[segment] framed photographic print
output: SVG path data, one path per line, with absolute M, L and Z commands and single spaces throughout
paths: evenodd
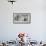
M 30 24 L 31 22 L 31 13 L 13 13 L 13 24 Z

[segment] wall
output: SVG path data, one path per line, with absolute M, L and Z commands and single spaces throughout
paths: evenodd
M 46 5 L 45 7 L 46 3 L 45 5 L 45 0 L 17 0 L 16 3 L 15 2 L 13 6 L 12 4 L 7 2 L 7 0 L 0 0 L 0 40 L 8 40 L 15 39 L 17 36 L 18 32 L 25 32 L 31 34 L 31 38 L 39 41 L 42 40 L 46 40 L 46 35 L 45 37 L 46 33 L 46 12 L 45 14 L 46 11 L 46 7 L 45 9 Z M 13 15 L 13 12 L 30 12 L 31 14 L 31 24 L 14 24 L 12 23 L 13 21 L 13 17 L 12 19 Z

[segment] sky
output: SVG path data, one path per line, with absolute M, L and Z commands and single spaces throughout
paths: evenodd
M 5 41 L 8 40 L 15 40 L 17 36 L 19 33 L 19 32 L 23 32 L 27 33 L 31 35 L 30 37 L 34 40 L 40 41 L 43 40 L 43 41 L 46 40 L 46 0 L 16 0 L 16 1 L 13 5 L 9 2 L 7 1 L 9 0 L 0 0 L 0 41 L 5 40 Z M 29 24 L 13 24 L 13 13 L 31 13 L 31 23 Z

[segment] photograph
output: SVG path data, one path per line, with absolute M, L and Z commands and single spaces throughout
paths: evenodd
M 31 22 L 31 14 L 29 13 L 13 13 L 13 24 L 30 24 Z
M 0 0 L 0 46 L 46 46 L 46 0 Z

